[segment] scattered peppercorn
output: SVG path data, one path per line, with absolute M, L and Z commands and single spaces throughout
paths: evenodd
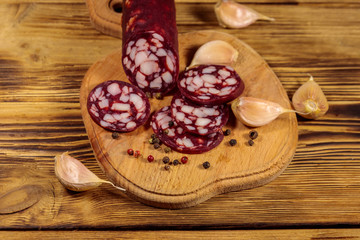
M 210 163 L 207 161 L 203 163 L 203 167 L 206 169 L 208 169 L 210 167 Z
M 165 156 L 165 158 L 164 156 L 162 160 L 164 164 L 170 163 L 168 162 L 170 161 L 169 157 Z
M 248 143 L 251 147 L 252 145 L 253 147 L 254 141 L 250 139 L 248 142 Z
M 153 134 L 152 133 L 151 138 L 155 138 L 156 136 L 157 135 Z
M 117 132 L 112 132 L 112 137 L 113 139 L 117 139 L 119 137 L 119 133 Z
M 224 132 L 224 136 L 229 136 L 231 134 L 231 130 L 230 129 L 226 129 Z
M 138 150 L 137 149 L 134 153 L 134 157 L 138 158 L 140 155 L 140 151 Z
M 236 139 L 231 139 L 229 142 L 229 143 L 231 146 L 235 146 L 237 143 Z
M 174 126 L 174 122 L 173 121 L 169 121 L 168 124 L 169 128 L 170 127 Z
M 148 155 L 147 159 L 149 163 L 150 162 L 153 162 L 154 161 L 154 157 L 152 155 Z
M 175 159 L 173 162 L 174 167 L 175 166 L 179 164 L 180 164 L 179 160 Z
M 164 168 L 164 169 L 168 171 L 169 169 L 170 171 L 170 166 L 169 165 L 165 165 Z
M 254 130 L 253 130 L 249 132 L 249 137 L 254 140 L 255 139 L 258 137 L 258 132 Z
M 145 94 L 148 98 L 152 98 L 152 94 L 150 92 L 146 92 Z
M 160 148 L 160 144 L 159 143 L 155 143 L 154 145 L 154 149 L 156 149 Z
M 159 100 L 163 99 L 163 97 L 161 93 L 159 92 L 155 94 L 155 98 Z
M 157 143 L 159 144 L 160 143 L 160 139 L 158 138 L 154 138 L 153 141 L 154 144 Z
M 171 152 L 171 148 L 167 147 L 165 147 L 164 150 L 165 153 L 167 153 Z
M 133 149 L 128 149 L 127 152 L 128 155 L 133 155 L 134 153 Z
M 181 158 L 181 162 L 184 164 L 186 164 L 188 161 L 188 157 L 184 156 Z

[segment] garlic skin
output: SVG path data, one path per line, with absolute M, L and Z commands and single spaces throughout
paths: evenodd
M 99 178 L 84 165 L 79 161 L 69 155 L 66 151 L 65 153 L 55 156 L 55 174 L 58 179 L 63 185 L 66 188 L 70 190 L 79 192 L 89 190 L 97 187 L 103 183 L 108 183 L 121 190 L 125 190 L 121 188 L 114 186 L 114 184 L 108 181 Z
M 232 0 L 219 0 L 219 1 L 214 8 L 216 16 L 220 26 L 227 28 L 243 28 L 250 25 L 258 20 L 275 21 L 275 19 L 271 18 L 259 13 L 252 9 L 244 5 L 238 3 Z
M 191 63 L 189 66 L 190 67 L 198 65 L 209 64 L 227 65 L 230 66 L 237 60 L 239 53 L 232 45 L 227 42 L 220 40 L 214 40 L 206 43 L 200 46 L 195 53 Z
M 276 103 L 262 99 L 251 97 L 239 97 L 231 103 L 231 107 L 234 114 L 237 119 L 241 121 L 244 125 L 252 127 L 259 127 L 268 124 L 274 120 L 280 115 L 287 112 L 295 112 L 292 110 L 283 108 L 283 107 Z
M 297 89 L 293 96 L 292 101 L 294 109 L 299 112 L 297 113 L 305 118 L 310 119 L 316 119 L 325 115 L 329 108 L 328 103 L 326 97 L 323 92 L 319 85 L 315 82 L 311 74 L 309 80 Z

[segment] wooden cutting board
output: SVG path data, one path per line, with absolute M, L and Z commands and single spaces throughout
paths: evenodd
M 196 205 L 218 194 L 257 187 L 268 183 L 280 175 L 290 162 L 295 152 L 298 138 L 297 121 L 295 113 L 285 114 L 266 126 L 256 128 L 259 134 L 253 146 L 249 146 L 248 142 L 250 129 L 238 122 L 232 114 L 228 123 L 223 129 L 231 129 L 231 136 L 226 136 L 221 144 L 211 151 L 201 154 L 186 154 L 189 159 L 188 163 L 170 167 L 170 171 L 164 169 L 165 164 L 160 160 L 167 155 L 171 160 L 178 159 L 185 155 L 177 152 L 165 153 L 163 145 L 160 149 L 155 149 L 148 141 L 153 132 L 148 122 L 133 132 L 120 134 L 119 139 L 113 139 L 111 132 L 105 130 L 92 121 L 88 113 L 86 103 L 89 92 L 99 83 L 109 80 L 117 80 L 128 81 L 122 68 L 121 61 L 121 49 L 118 49 L 90 67 L 83 80 L 80 92 L 81 111 L 88 136 L 98 162 L 109 179 L 113 183 L 126 189 L 127 194 L 132 198 L 149 205 L 164 208 L 183 208 Z M 276 102 L 289 109 L 290 103 L 287 95 L 282 85 L 277 77 L 260 55 L 242 41 L 228 34 L 212 31 L 201 31 L 179 35 L 180 71 L 184 70 L 191 60 L 197 48 L 206 42 L 217 39 L 226 41 L 233 45 L 240 53 L 238 60 L 233 66 L 245 83 L 245 89 L 243 95 L 261 98 Z M 162 107 L 170 104 L 171 96 L 167 96 L 162 100 L 150 99 L 152 113 Z M 140 151 L 143 155 L 138 158 L 126 154 L 129 148 Z M 201 164 L 207 160 L 211 165 L 210 169 L 204 169 Z M 155 161 L 150 163 L 146 160 L 149 153 L 155 157 Z M 229 145 L 229 139 L 236 139 L 238 143 L 235 147 Z

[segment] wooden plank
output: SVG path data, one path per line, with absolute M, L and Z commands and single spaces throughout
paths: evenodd
M 314 121 L 299 119 L 299 143 L 294 159 L 283 175 L 270 184 L 260 188 L 221 195 L 193 208 L 176 211 L 161 210 L 146 206 L 134 201 L 106 186 L 84 193 L 67 192 L 53 175 L 53 158 L 56 154 L 67 151 L 80 160 L 100 177 L 105 178 L 94 157 L 82 122 L 79 102 L 79 91 L 82 79 L 90 65 L 120 47 L 120 40 L 99 34 L 91 25 L 85 4 L 76 0 L 59 3 L 53 1 L 24 5 L 20 9 L 13 1 L 0 4 L 1 21 L 0 26 L 0 86 L 0 192 L 4 193 L 24 184 L 39 184 L 46 190 L 37 204 L 23 211 L 8 215 L 0 215 L 1 229 L 52 228 L 76 229 L 81 228 L 157 229 L 164 228 L 193 229 L 197 227 L 204 229 L 249 227 L 340 226 L 358 226 L 360 215 L 359 189 L 360 147 L 359 137 L 360 127 L 360 90 L 359 86 L 360 58 L 359 6 L 358 1 L 345 1 L 341 4 L 331 5 L 313 3 L 296 5 L 276 4 L 248 4 L 256 9 L 276 19 L 273 23 L 259 22 L 247 28 L 238 30 L 225 30 L 218 27 L 211 9 L 212 4 L 178 4 L 178 15 L 179 31 L 183 33 L 194 30 L 213 29 L 232 34 L 247 43 L 263 56 L 278 76 L 290 96 L 307 78 L 307 73 L 311 73 L 322 87 L 330 102 L 330 110 L 324 118 Z
M 58 239 L 60 235 L 63 240 L 71 239 L 150 239 L 172 239 L 176 240 L 191 239 L 238 239 L 236 240 L 249 239 L 257 240 L 266 239 L 290 239 L 295 240 L 314 239 L 318 240 L 335 239 L 360 239 L 360 229 L 290 229 L 280 230 L 275 229 L 271 230 L 243 230 L 193 231 L 112 231 L 33 231 L 4 231 L 0 232 L 0 236 L 4 239 L 12 240 L 15 239 L 26 239 L 30 240 L 45 239 Z

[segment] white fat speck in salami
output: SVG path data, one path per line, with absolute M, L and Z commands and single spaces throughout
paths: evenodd
M 167 146 L 178 152 L 194 154 L 202 153 L 210 150 L 214 148 L 220 144 L 224 137 L 222 131 L 218 131 L 214 133 L 207 135 L 196 135 L 186 131 L 176 123 L 172 117 L 171 110 L 169 107 L 164 107 L 158 111 L 152 116 L 150 125 L 152 126 L 154 132 L 163 143 Z M 169 126 L 169 121 L 175 123 Z
M 234 69 L 228 66 L 218 65 L 200 65 L 183 72 L 179 78 L 178 83 L 179 90 L 185 97 L 194 102 L 203 105 L 214 105 L 223 104 L 231 101 L 240 96 L 244 89 L 244 83 Z
M 141 125 L 143 125 L 149 117 L 150 113 L 150 104 L 148 99 L 141 89 L 126 82 L 113 80 L 111 81 L 103 82 L 94 88 L 89 94 L 87 103 L 88 111 L 93 121 L 102 127 L 108 130 L 120 132 L 129 132 L 134 130 Z
M 171 104 L 171 110 L 172 116 L 177 124 L 182 127 L 185 131 L 200 135 L 205 135 L 220 131 L 222 127 L 226 124 L 229 118 L 229 108 L 226 104 L 211 106 L 205 106 L 196 104 L 190 101 L 184 97 L 179 93 L 174 95 Z

